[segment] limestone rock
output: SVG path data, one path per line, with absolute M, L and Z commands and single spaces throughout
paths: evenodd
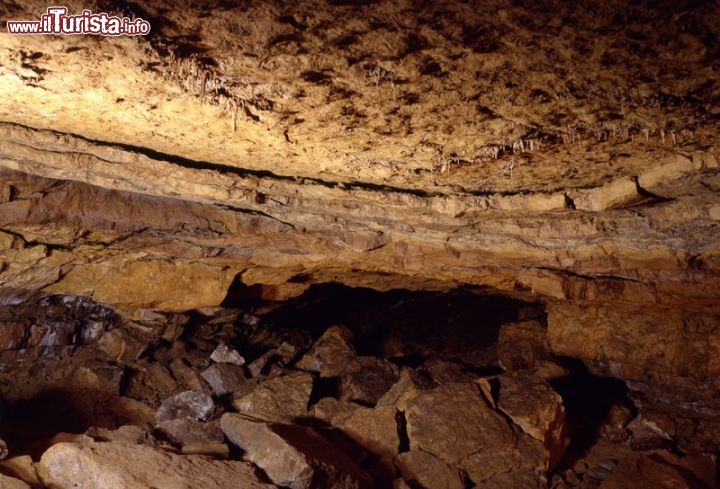
M 116 329 L 103 335 L 98 342 L 99 349 L 105 353 L 111 359 L 119 363 L 128 364 L 135 361 L 146 351 L 149 346 L 148 342 L 144 341 L 125 329 Z
M 515 371 L 532 369 L 541 361 L 549 357 L 550 350 L 547 338 L 547 331 L 539 321 L 534 320 L 504 324 L 499 330 L 497 348 L 498 361 L 504 369 L 511 372 Z
M 464 489 L 466 485 L 462 475 L 458 470 L 447 465 L 447 463 L 433 455 L 420 449 L 414 449 L 407 452 L 399 454 L 395 459 L 395 463 L 405 481 L 426 488 Z
M 181 489 L 196 489 L 200 487 L 210 489 L 221 489 L 235 486 L 251 489 L 258 489 L 275 487 L 259 481 L 251 467 L 245 463 L 234 461 L 219 461 L 196 455 L 178 455 L 143 445 L 87 441 L 80 443 L 61 443 L 54 445 L 43 454 L 38 466 L 38 471 L 43 484 L 58 489 L 96 489 L 100 487 L 134 489 L 146 489 L 150 487 Z
M 216 363 L 203 370 L 200 375 L 210 386 L 216 396 L 221 396 L 236 390 L 246 382 L 244 371 L 242 368 L 233 363 Z
M 400 373 L 399 379 L 377 403 L 377 407 L 386 406 L 392 406 L 403 412 L 407 410 L 407 404 L 418 395 L 437 386 L 434 382 L 424 377 L 413 370 L 408 368 L 403 368 Z
M 357 402 L 364 405 L 375 405 L 379 400 L 395 383 L 399 377 L 398 368 L 387 360 L 364 356 L 357 358 L 358 369 L 342 376 L 340 380 L 339 396 L 340 400 Z
M 685 458 L 681 458 L 668 452 L 635 453 L 619 459 L 618 465 L 599 487 L 599 489 L 654 489 L 660 487 L 666 487 L 676 489 L 710 489 L 716 486 L 716 470 L 714 457 L 704 456 L 693 456 Z
M 180 387 L 184 389 L 198 391 L 202 390 L 205 388 L 203 379 L 196 369 L 191 366 L 185 358 L 178 358 L 176 357 L 171 360 L 168 366 L 172 375 Z
M 224 344 L 219 344 L 216 348 L 211 355 L 211 360 L 217 363 L 230 363 L 239 366 L 245 365 L 245 360 L 236 349 L 231 348 Z
M 303 372 L 290 372 L 280 375 L 246 383 L 241 390 L 236 391 L 231 404 L 240 412 L 268 421 L 291 422 L 298 418 L 307 416 L 310 398 L 313 387 L 313 378 L 311 374 Z
M 202 454 L 220 456 L 228 456 L 228 447 L 224 442 L 224 436 L 217 421 L 211 421 L 203 422 L 190 419 L 173 419 L 158 423 L 156 427 L 156 432 L 161 434 L 165 438 L 176 446 L 179 447 L 182 453 L 191 454 Z
M 323 421 L 333 426 L 337 426 L 350 416 L 353 412 L 361 407 L 357 404 L 349 402 L 342 402 L 332 397 L 324 397 L 312 406 L 309 414 L 314 418 Z
M 31 486 L 38 486 L 40 484 L 35 465 L 32 459 L 29 455 L 23 455 L 9 458 L 0 462 L 0 473 L 13 477 L 22 481 Z
M 31 489 L 30 485 L 23 481 L 19 479 L 1 474 L 0 475 L 0 489 Z
M 400 442 L 396 417 L 397 412 L 395 406 L 387 406 L 372 408 L 360 406 L 350 412 L 347 416 L 341 417 L 336 416 L 332 425 L 337 427 L 368 451 L 378 456 L 391 458 L 398 454 Z
M 214 412 L 215 405 L 211 397 L 207 393 L 196 391 L 185 391 L 165 400 L 158 409 L 156 416 L 158 423 L 179 419 L 204 420 Z
M 569 444 L 563 400 L 545 381 L 533 375 L 513 374 L 500 375 L 500 387 L 498 395 L 498 408 L 526 433 L 542 443 L 547 451 L 547 466 L 548 472 L 553 470 L 561 460 Z
M 338 376 L 359 370 L 359 366 L 354 347 L 351 345 L 352 332 L 344 326 L 333 326 L 328 328 L 296 365 L 297 368 L 320 373 L 320 377 L 333 377 Z
M 598 433 L 602 438 L 611 442 L 620 443 L 624 442 L 629 438 L 630 433 L 627 427 L 632 418 L 632 412 L 627 406 L 615 403 L 610 408 L 605 418 L 598 429 Z
M 259 466 L 276 485 L 295 489 L 312 489 L 318 487 L 332 489 L 369 488 L 373 486 L 370 477 L 341 452 L 337 450 L 326 440 L 309 428 L 292 425 L 269 424 L 231 413 L 225 413 L 221 418 L 221 426 L 225 434 L 232 442 L 243 450 L 247 460 Z
M 507 422 L 489 406 L 475 385 L 470 383 L 442 384 L 434 389 L 419 394 L 408 402 L 405 414 L 407 421 L 407 428 L 411 449 L 423 450 L 443 460 L 450 465 L 466 470 L 473 481 L 478 482 L 508 470 L 501 466 L 492 466 L 483 464 L 483 456 L 487 457 L 491 454 L 500 454 L 513 451 L 516 443 L 516 437 Z
M 248 365 L 248 369 L 252 377 L 257 377 L 262 374 L 267 374 L 269 369 L 273 364 L 275 362 L 281 366 L 284 366 L 292 362 L 293 359 L 297 356 L 299 349 L 296 345 L 287 342 L 283 342 L 278 346 L 268 351 L 256 359 Z

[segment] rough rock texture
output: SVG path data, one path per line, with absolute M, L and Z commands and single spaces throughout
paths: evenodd
M 276 485 L 295 489 L 308 489 L 319 487 L 336 489 L 367 488 L 371 487 L 371 478 L 342 453 L 335 450 L 329 442 L 308 428 L 304 428 L 287 425 L 271 425 L 235 414 L 224 414 L 221 419 L 221 427 L 228 438 L 235 444 L 244 450 L 246 458 L 261 468 Z
M 204 370 L 217 396 L 232 396 L 234 408 L 275 422 L 302 419 L 320 396 L 332 397 L 406 415 L 410 438 L 399 442 L 464 468 L 475 483 L 487 476 L 465 458 L 485 452 L 478 446 L 435 447 L 441 438 L 421 420 L 430 406 L 465 417 L 472 429 L 495 434 L 496 460 L 511 446 L 534 463 L 551 453 L 551 467 L 565 444 L 547 420 L 560 417 L 502 397 L 502 370 L 562 383 L 580 360 L 594 376 L 618 378 L 628 390 L 629 420 L 621 416 L 607 436 L 644 449 L 654 444 L 686 453 L 720 453 L 720 138 L 720 6 L 714 1 L 559 1 L 435 2 L 340 0 L 312 2 L 69 1 L 70 14 L 85 10 L 147 19 L 153 28 L 147 37 L 8 35 L 7 20 L 39 19 L 49 5 L 33 0 L 0 4 L 0 375 L 23 361 L 58 369 L 52 383 L 72 390 L 74 403 L 86 387 L 103 396 L 97 410 L 123 408 L 127 419 L 148 421 L 161 402 L 184 391 L 207 389 L 199 372 Z M 317 323 L 304 339 L 291 335 L 254 342 L 247 351 L 249 382 L 208 360 L 217 345 L 265 334 L 248 318 L 203 325 L 225 337 L 208 344 L 191 323 L 218 305 L 288 300 L 327 282 L 384 290 L 441 291 L 461 287 L 479 294 L 493 292 L 543 305 L 537 315 L 488 321 L 481 315 L 472 335 L 461 336 L 449 321 L 434 326 L 434 317 L 418 312 L 404 332 L 435 331 L 416 344 L 399 334 L 377 346 L 363 329 L 355 338 Z M 519 477 L 545 477 L 548 463 L 527 467 L 510 458 L 499 460 L 513 469 L 492 475 L 496 487 L 524 485 Z M 17 381 L 2 392 L 15 400 L 36 396 L 48 386 Z M 411 301 L 384 312 L 401 324 Z M 439 295 L 433 307 L 446 307 L 448 319 L 456 308 Z M 444 397 L 467 399 L 469 410 L 461 410 Z M 418 369 L 396 373 L 389 360 Z M 489 340 L 471 351 L 468 338 Z M 80 348 L 98 341 L 97 355 Z M 77 401 L 87 413 L 94 399 Z M 71 356 L 77 368 L 61 368 Z M 29 367 L 17 379 L 32 379 Z
M 84 442 L 79 444 L 73 443 L 58 443 L 44 453 L 38 465 L 38 471 L 44 484 L 50 487 L 61 489 L 92 489 L 100 487 L 111 487 L 133 489 L 146 489 L 150 487 L 164 487 L 170 489 L 187 489 L 201 487 L 220 489 L 234 485 L 255 489 L 275 487 L 259 481 L 252 468 L 246 463 L 235 461 L 220 461 L 198 456 L 179 456 L 143 445 L 136 445 L 117 443 Z

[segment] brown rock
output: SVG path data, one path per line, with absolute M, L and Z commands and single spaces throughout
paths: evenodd
M 414 449 L 398 455 L 395 459 L 395 463 L 399 470 L 404 480 L 412 484 L 425 488 L 464 489 L 466 485 L 462 475 L 456 468 L 450 467 L 447 463 L 433 455 L 420 449 Z
M 628 407 L 619 403 L 615 403 L 610 408 L 605 418 L 599 426 L 598 433 L 602 438 L 611 442 L 618 443 L 624 442 L 629 438 L 630 434 L 627 426 L 632 418 L 632 413 Z
M 236 392 L 232 402 L 233 406 L 240 412 L 271 422 L 291 422 L 297 418 L 307 417 L 308 411 L 308 406 L 313 386 L 313 378 L 311 374 L 303 372 L 290 372 L 285 374 L 263 379 L 258 382 L 247 382 L 242 389 Z
M 613 470 L 599 487 L 599 489 L 652 489 L 661 488 L 684 489 L 711 489 L 716 486 L 716 467 L 714 457 L 706 456 L 692 456 L 685 458 L 681 458 L 668 452 L 657 451 L 650 453 L 633 453 L 619 460 L 618 466 Z
M 639 416 L 627 424 L 627 429 L 630 433 L 631 440 L 630 441 L 631 447 L 635 450 L 649 450 L 663 448 L 669 448 L 673 445 L 673 441 L 672 437 L 654 422 Z
M 86 441 L 79 443 L 62 443 L 54 445 L 43 454 L 38 466 L 38 472 L 43 483 L 47 486 L 59 489 L 95 489 L 100 488 L 146 489 L 151 487 L 181 489 L 223 489 L 229 487 L 256 489 L 275 487 L 259 481 L 251 467 L 244 462 L 232 461 L 219 461 L 196 455 L 178 455 L 143 445 Z
M 406 368 L 402 369 L 398 380 L 378 402 L 376 407 L 387 406 L 392 406 L 403 412 L 406 411 L 408 402 L 420 394 L 437 386 L 434 382 L 421 375 L 412 369 Z
M 29 455 L 20 455 L 22 456 L 13 457 L 0 462 L 0 473 L 20 480 L 33 487 L 39 486 L 40 484 L 35 465 L 32 459 Z M 0 487 L 4 486 L 0 483 Z
M 104 334 L 98 341 L 98 348 L 114 361 L 123 364 L 129 364 L 138 360 L 143 353 L 148 349 L 149 343 L 133 334 L 125 328 L 118 328 Z
M 191 454 L 202 454 L 227 457 L 229 452 L 229 448 L 224 442 L 224 435 L 219 425 L 219 421 L 211 421 L 203 422 L 190 419 L 174 419 L 158 423 L 156 427 L 156 432 L 179 448 L 182 453 Z
M 287 342 L 282 342 L 279 346 L 268 351 L 248 365 L 248 369 L 252 377 L 257 377 L 262 374 L 267 374 L 272 365 L 277 364 L 283 367 L 289 364 L 297 355 L 299 351 L 299 347 Z
M 357 402 L 361 404 L 374 406 L 379 400 L 395 383 L 399 377 L 399 369 L 393 364 L 383 359 L 365 356 L 356 358 L 360 368 L 342 376 L 340 381 L 339 400 Z
M 547 330 L 538 320 L 527 321 L 503 324 L 498 333 L 497 354 L 500 366 L 511 372 L 531 369 L 537 366 L 539 362 L 550 357 L 550 350 L 547 338 Z
M 168 365 L 172 375 L 177 382 L 179 387 L 188 390 L 202 391 L 206 387 L 199 373 L 189 363 L 185 358 L 174 358 Z
M 562 399 L 545 381 L 533 375 L 517 374 L 507 374 L 499 377 L 500 385 L 498 396 L 498 408 L 526 433 L 542 443 L 547 452 L 547 468 L 548 472 L 552 471 L 563 457 L 569 444 L 565 415 L 565 410 Z
M 503 465 L 492 465 L 488 464 L 490 458 L 502 458 L 502 454 L 515 451 L 516 436 L 505 420 L 489 406 L 476 385 L 469 383 L 442 384 L 431 390 L 420 393 L 408 402 L 405 414 L 407 421 L 407 429 L 411 448 L 423 450 L 452 465 L 467 471 L 473 481 L 477 483 L 507 470 Z
M 312 406 L 310 413 L 312 417 L 323 421 L 334 426 L 336 426 L 341 423 L 350 416 L 353 412 L 362 406 L 349 402 L 342 402 L 332 397 L 324 397 Z
M 246 380 L 243 368 L 232 363 L 215 363 L 200 373 L 201 376 L 210 386 L 216 396 L 221 396 L 236 390 L 246 382 Z
M 397 412 L 395 407 L 389 406 L 370 408 L 360 406 L 342 419 L 336 417 L 333 424 L 353 439 L 361 446 L 373 454 L 391 458 L 398 454 L 400 442 L 396 417 Z
M 247 460 L 260 467 L 275 484 L 293 489 L 336 488 L 372 488 L 372 481 L 368 474 L 364 472 L 326 440 L 309 428 L 292 425 L 272 425 L 231 413 L 225 413 L 221 418 L 221 426 L 225 434 L 232 442 L 243 450 Z
M 133 371 L 126 393 L 127 396 L 153 404 L 159 400 L 167 398 L 177 393 L 180 389 L 176 381 L 167 367 L 158 363 L 153 363 L 145 368 L 142 367 Z
M 26 482 L 16 478 L 0 474 L 0 489 L 32 489 Z
M 429 360 L 422 365 L 422 370 L 428 374 L 436 384 L 471 382 L 476 376 L 467 372 L 463 365 L 455 362 L 435 358 Z
M 84 433 L 96 441 L 111 442 L 119 442 L 131 444 L 139 444 L 143 443 L 150 444 L 151 437 L 143 428 L 133 425 L 125 425 L 113 430 L 105 428 L 95 427 L 90 428 Z
M 296 365 L 297 368 L 319 373 L 321 377 L 333 377 L 356 371 L 360 368 L 354 348 L 351 343 L 352 332 L 344 326 L 333 326 L 328 328 Z

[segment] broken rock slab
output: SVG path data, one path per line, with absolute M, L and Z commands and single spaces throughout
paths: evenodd
M 361 404 L 374 406 L 379 400 L 395 383 L 399 377 L 398 367 L 386 360 L 367 356 L 356 358 L 360 368 L 342 376 L 340 380 L 339 400 L 356 402 Z
M 538 320 L 530 320 L 503 324 L 498 332 L 497 351 L 498 360 L 501 367 L 510 372 L 528 370 L 537 366 L 539 362 L 551 358 L 550 349 L 547 337 L 547 330 Z
M 466 486 L 462 473 L 455 468 L 451 467 L 444 461 L 431 454 L 420 449 L 414 449 L 407 452 L 401 453 L 395 459 L 395 464 L 399 470 L 404 480 L 419 487 L 428 488 L 460 489 L 464 489 Z
M 205 419 L 212 414 L 215 408 L 214 402 L 211 396 L 203 392 L 190 390 L 180 393 L 165 400 L 158 409 L 156 415 L 157 422 L 160 423 L 177 419 L 186 419 L 201 420 Z
M 566 421 L 565 410 L 562 398 L 542 379 L 534 375 L 514 374 L 507 374 L 499 377 L 500 385 L 498 396 L 498 408 L 526 433 L 542 443 L 547 451 L 547 471 L 553 470 L 561 460 L 569 444 Z
M 318 373 L 322 377 L 334 377 L 349 373 L 360 369 L 355 350 L 351 343 L 352 333 L 349 329 L 343 326 L 330 326 L 314 344 L 310 350 L 297 362 L 296 368 Z
M 0 475 L 0 489 L 31 489 L 31 486 L 25 482 L 19 479 L 1 474 Z
M 230 487 L 242 487 L 246 489 L 269 489 L 275 487 L 259 481 L 251 465 L 238 461 L 220 461 L 197 455 L 180 455 L 143 445 L 119 443 L 106 443 L 91 441 L 84 441 L 79 443 L 60 443 L 52 446 L 43 454 L 38 465 L 38 472 L 42 483 L 55 489 L 87 489 L 110 488 L 135 489 L 161 488 L 184 489 L 222 489 Z
M 243 368 L 233 363 L 216 363 L 201 372 L 201 376 L 210 386 L 216 396 L 221 396 L 235 391 L 241 387 L 246 381 L 245 374 Z
M 281 375 L 245 383 L 241 389 L 235 392 L 232 404 L 239 412 L 270 422 L 291 422 L 298 418 L 306 417 L 308 412 L 308 406 L 313 387 L 313 376 L 306 372 L 289 372 Z
M 234 413 L 224 413 L 220 420 L 221 428 L 229 440 L 244 451 L 246 459 L 261 468 L 270 480 L 277 485 L 294 489 L 353 489 L 372 488 L 373 484 L 371 477 L 361 469 L 345 454 L 310 428 L 293 425 L 270 424 Z
M 189 454 L 203 454 L 222 457 L 227 457 L 229 454 L 229 449 L 224 440 L 224 436 L 217 420 L 204 422 L 190 419 L 175 419 L 173 420 L 163 421 L 156 426 L 156 432 L 161 434 L 174 445 L 179 448 L 182 453 Z
M 410 449 L 428 452 L 454 467 L 465 472 L 472 482 L 483 487 L 527 487 L 527 481 L 540 481 L 547 466 L 547 455 L 540 442 L 514 428 L 489 403 L 482 393 L 479 386 L 473 383 L 448 383 L 420 393 L 408 401 L 405 413 Z

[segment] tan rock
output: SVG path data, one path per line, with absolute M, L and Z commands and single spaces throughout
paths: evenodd
M 224 298 L 238 271 L 232 269 L 189 261 L 172 261 L 144 259 L 112 259 L 102 263 L 94 263 L 75 267 L 57 283 L 46 288 L 47 293 L 61 291 L 68 294 L 89 295 L 100 301 L 137 307 L 152 307 L 159 310 L 180 311 L 220 304 Z
M 242 449 L 247 460 L 260 467 L 275 484 L 293 489 L 313 489 L 317 487 L 336 488 L 368 488 L 372 486 L 372 479 L 351 461 L 345 454 L 337 450 L 326 440 L 309 428 L 292 425 L 269 424 L 232 413 L 225 413 L 221 418 L 221 427 L 230 441 Z
M 0 489 L 31 489 L 31 486 L 25 482 L 19 479 L 1 474 L 0 475 Z
M 80 443 L 61 443 L 54 445 L 43 454 L 38 466 L 38 472 L 43 483 L 47 486 L 59 489 L 95 489 L 99 487 L 134 489 L 146 489 L 150 487 L 160 487 L 176 489 L 195 489 L 199 488 L 216 489 L 238 486 L 256 489 L 273 487 L 258 480 L 251 466 L 243 462 L 213 460 L 206 457 L 194 455 L 178 455 L 143 445 L 87 441 Z
M 32 459 L 29 455 L 20 455 L 22 456 L 12 457 L 0 462 L 0 473 L 13 477 L 22 481 L 31 486 L 38 486 L 40 484 L 35 465 Z

